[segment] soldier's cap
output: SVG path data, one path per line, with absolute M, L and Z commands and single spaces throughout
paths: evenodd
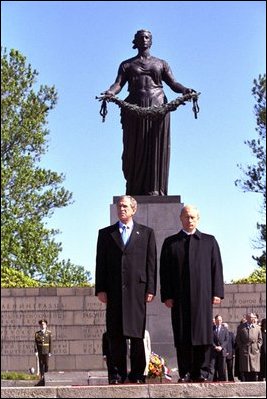
M 43 322 L 47 324 L 48 324 L 46 319 L 41 319 L 40 321 L 39 319 L 39 324 L 42 324 Z

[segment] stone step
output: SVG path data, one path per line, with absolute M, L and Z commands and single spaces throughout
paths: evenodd
M 97 385 L 108 385 L 108 377 L 106 371 L 94 371 L 82 372 L 84 371 L 79 372 L 75 371 L 71 372 L 58 371 L 60 372 L 49 372 L 45 373 L 45 386 L 74 386 Z
M 155 384 L 151 383 L 147 384 L 125 384 L 121 385 L 77 386 L 53 386 L 27 387 L 1 387 L 1 398 L 116 398 L 194 398 L 266 398 L 266 382 L 241 382 L 195 383 L 179 384 L 171 382 Z

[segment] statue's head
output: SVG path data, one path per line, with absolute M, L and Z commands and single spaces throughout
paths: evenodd
M 138 39 L 143 36 L 146 35 L 148 36 L 150 40 L 149 47 L 151 47 L 152 43 L 152 35 L 150 31 L 145 29 L 142 29 L 137 31 L 134 37 L 134 40 L 131 42 L 135 45 L 133 45 L 133 49 L 139 48 L 138 47 Z

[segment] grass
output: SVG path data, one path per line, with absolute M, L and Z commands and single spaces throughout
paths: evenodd
M 35 374 L 25 373 L 24 372 L 8 371 L 2 372 L 1 370 L 1 380 L 38 380 L 39 378 L 40 377 Z

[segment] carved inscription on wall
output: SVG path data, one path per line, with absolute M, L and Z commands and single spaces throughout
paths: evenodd
M 53 353 L 54 355 L 58 355 L 69 354 L 69 342 L 67 341 L 53 341 Z
M 234 296 L 234 306 L 241 307 L 250 307 L 252 308 L 256 306 L 260 306 L 261 305 L 260 300 L 260 293 L 249 293 L 249 295 L 245 293 L 236 293 Z
M 1 311 L 14 311 L 16 308 L 15 302 L 15 298 L 13 297 L 1 297 Z
M 105 324 L 106 320 L 106 310 L 101 310 L 103 311 L 97 311 L 95 315 L 95 323 L 93 324 L 97 325 L 101 325 Z
M 88 310 L 86 309 L 93 310 L 104 310 L 106 309 L 106 305 L 102 303 L 94 296 L 87 296 L 86 298 L 85 296 L 84 310 Z
M 45 297 L 5 297 L 1 298 L 1 311 L 42 311 L 63 310 L 64 306 L 60 297 L 54 296 L 47 296 Z
M 24 324 L 23 322 L 24 320 L 24 315 L 22 311 L 17 311 L 11 312 L 5 311 L 1 311 L 1 326 L 20 326 Z
M 22 326 L 18 327 L 2 327 L 1 330 L 1 340 L 10 341 L 14 342 L 17 341 L 28 341 L 28 340 L 32 341 L 35 333 L 36 329 L 35 327 L 27 327 Z
M 87 326 L 83 327 L 83 335 L 84 339 L 98 339 L 101 337 L 102 339 L 102 336 L 107 327 L 103 326 L 90 326 L 86 327 Z
M 102 342 L 102 336 L 100 340 L 94 340 L 93 343 L 94 341 L 94 346 L 93 353 L 96 354 L 101 354 L 103 353 Z
M 5 344 L 1 344 L 1 354 L 4 355 L 21 355 L 19 356 L 35 354 L 34 353 L 34 341 L 33 338 L 31 342 L 5 342 Z M 56 355 L 69 354 L 69 344 L 67 341 L 63 341 L 59 342 L 55 341 L 54 343 L 53 341 L 53 354 Z
M 3 346 L 1 343 L 1 351 L 2 355 L 27 355 L 34 354 L 34 346 L 33 342 L 5 342 L 5 343 Z

